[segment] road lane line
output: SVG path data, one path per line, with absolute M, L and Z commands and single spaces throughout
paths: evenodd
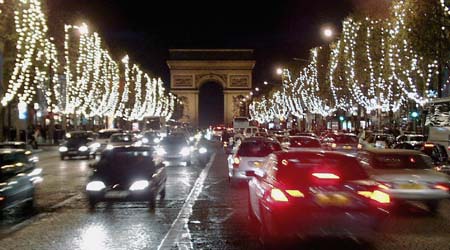
M 178 245 L 179 249 L 193 249 L 192 243 L 190 240 L 190 235 L 188 225 L 189 219 L 192 214 L 192 209 L 198 197 L 202 191 L 204 182 L 215 159 L 216 155 L 215 152 L 206 166 L 202 171 L 196 181 L 194 185 L 186 199 L 179 213 L 166 234 L 159 245 L 157 250 L 164 249 L 170 249 L 174 246 Z M 180 239 L 186 239 L 186 241 L 180 243 Z M 182 243 L 182 247 L 178 244 Z

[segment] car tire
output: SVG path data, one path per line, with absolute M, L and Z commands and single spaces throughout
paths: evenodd
M 60 157 L 61 161 L 64 161 L 65 160 L 65 156 L 61 155 Z
M 440 205 L 439 201 L 427 201 L 425 204 L 427 207 L 429 211 L 432 215 L 436 215 L 438 213 L 439 209 L 439 205 Z

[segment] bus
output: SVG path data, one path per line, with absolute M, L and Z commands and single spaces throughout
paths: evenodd
M 450 156 L 450 98 L 438 98 L 431 101 L 426 105 L 425 110 L 425 127 L 427 128 L 425 132 L 428 136 L 427 141 L 438 144 L 443 145 L 447 150 L 447 152 Z

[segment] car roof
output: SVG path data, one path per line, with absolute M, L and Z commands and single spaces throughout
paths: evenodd
M 23 152 L 27 152 L 27 151 L 31 153 L 31 151 L 22 149 L 16 149 L 10 148 L 12 149 L 6 148 L 2 149 L 0 149 L 0 154 L 18 153 Z
M 386 155 L 423 155 L 423 153 L 422 152 L 417 150 L 399 149 L 366 149 L 365 151 L 369 152 L 373 154 Z
M 1 142 L 0 145 L 24 145 L 25 143 L 26 142 L 18 141 L 4 141 L 6 142 Z
M 118 129 L 114 128 L 115 129 L 103 129 L 99 130 L 99 133 L 109 132 L 122 131 L 122 129 Z
M 318 138 L 312 136 L 302 135 L 295 135 L 293 136 L 289 136 L 289 138 L 296 139 L 296 138 L 303 139 L 307 139 L 318 140 Z
M 280 158 L 285 158 L 294 157 L 298 155 L 300 155 L 304 153 L 317 153 L 329 156 L 345 156 L 354 158 L 357 157 L 351 154 L 337 151 L 331 151 L 325 150 L 318 148 L 295 148 L 291 149 L 274 152 L 275 155 Z

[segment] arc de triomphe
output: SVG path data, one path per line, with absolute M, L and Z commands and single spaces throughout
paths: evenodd
M 248 95 L 252 88 L 252 73 L 255 63 L 253 59 L 253 50 L 247 49 L 169 49 L 170 58 L 167 62 L 170 70 L 171 78 L 171 92 L 177 95 L 180 100 L 182 100 L 185 108 L 185 121 L 198 126 L 199 112 L 199 90 L 204 83 L 213 82 L 222 86 L 224 97 L 224 123 L 230 126 L 234 117 L 240 115 L 236 107 L 236 101 L 238 97 Z

